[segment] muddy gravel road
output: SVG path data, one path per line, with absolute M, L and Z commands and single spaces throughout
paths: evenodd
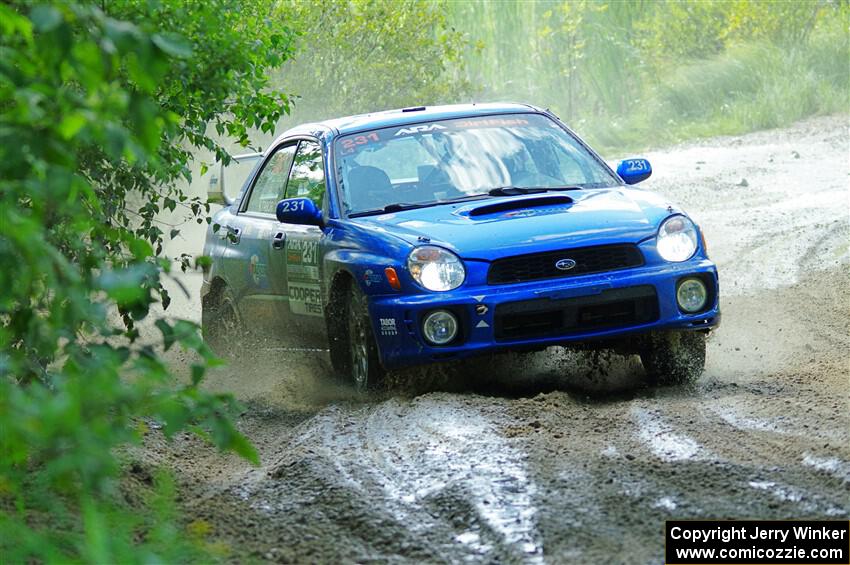
M 695 386 L 667 388 L 645 388 L 640 367 L 633 358 L 572 353 L 557 348 L 524 357 L 502 356 L 400 377 L 419 384 L 398 386 L 394 392 L 365 398 L 329 378 L 325 353 L 248 349 L 241 360 L 210 375 L 210 387 L 235 392 L 246 408 L 238 424 L 259 449 L 263 464 L 257 468 L 185 436 L 167 444 L 153 431 L 139 455 L 148 465 L 163 464 L 175 470 L 181 485 L 181 501 L 190 519 L 208 522 L 212 538 L 231 547 L 236 560 L 288 562 L 451 562 L 562 563 L 598 561 L 634 563 L 662 563 L 664 520 L 675 518 L 850 518 L 850 411 L 848 407 L 850 320 L 848 202 L 850 144 L 847 116 L 810 119 L 787 129 L 710 140 L 647 154 L 657 172 L 644 186 L 682 204 L 705 227 L 710 253 L 720 268 L 723 324 L 710 338 L 706 373 Z M 188 304 L 178 314 L 199 317 L 198 304 Z M 416 392 L 426 380 L 436 391 Z

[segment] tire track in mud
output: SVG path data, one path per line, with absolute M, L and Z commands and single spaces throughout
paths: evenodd
M 556 408 L 543 424 L 544 434 L 526 434 L 525 447 L 531 455 L 529 466 L 548 504 L 540 503 L 539 522 L 547 555 L 570 562 L 598 559 L 632 562 L 657 562 L 663 559 L 663 523 L 664 519 L 850 517 L 850 487 L 847 480 L 849 454 L 847 429 L 837 431 L 838 441 L 825 441 L 807 434 L 805 410 L 793 410 L 780 428 L 747 408 L 747 403 L 730 404 L 725 388 L 710 384 L 682 390 L 636 391 L 636 397 L 587 401 L 564 393 L 549 393 L 518 403 L 519 412 L 528 420 Z M 562 436 L 551 428 L 568 419 L 573 425 L 571 433 Z M 802 392 L 789 386 L 785 393 L 791 397 Z M 732 387 L 743 400 L 750 392 Z
M 801 426 L 797 428 L 793 418 L 785 418 L 781 424 L 757 416 L 742 403 L 731 402 L 727 399 L 702 399 L 692 407 L 693 420 L 678 427 L 701 437 L 705 448 L 713 453 L 712 463 L 728 470 L 727 483 L 733 483 L 740 491 L 743 487 L 742 498 L 749 500 L 742 510 L 764 506 L 753 516 L 774 515 L 788 518 L 803 516 L 850 516 L 850 492 L 845 484 L 812 471 L 813 465 L 806 464 L 806 457 L 819 462 L 824 459 L 812 459 L 812 453 L 829 453 L 833 464 L 839 462 L 839 456 L 846 459 L 850 454 L 839 439 L 826 440 L 811 434 Z M 773 500 L 747 494 L 747 488 L 765 491 Z M 784 503 L 777 506 L 776 501 Z
M 659 415 L 658 410 L 633 407 L 631 411 L 635 425 L 638 430 L 637 434 L 640 439 L 656 458 L 666 462 L 686 461 L 698 458 L 705 458 L 710 456 L 698 442 L 687 435 L 677 431 Z
M 307 453 L 320 460 L 321 473 L 312 469 L 306 473 L 345 490 L 350 496 L 367 502 L 388 515 L 379 517 L 385 529 L 403 528 L 407 534 L 429 542 L 434 557 L 453 560 L 460 558 L 482 560 L 542 562 L 542 547 L 535 523 L 535 484 L 528 478 L 523 454 L 512 446 L 480 412 L 452 395 L 432 394 L 409 400 L 391 399 L 376 405 L 367 405 L 350 410 L 334 407 L 327 408 L 303 424 L 292 445 L 285 446 L 288 452 L 262 472 L 254 474 L 253 485 L 242 487 L 238 494 L 255 508 L 270 514 L 284 510 L 269 498 L 268 482 L 290 479 L 294 453 Z

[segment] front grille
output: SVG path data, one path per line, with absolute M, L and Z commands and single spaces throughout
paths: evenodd
M 495 312 L 495 336 L 498 341 L 551 337 L 625 327 L 657 321 L 659 315 L 657 294 L 654 287 L 649 284 L 627 288 L 607 290 L 597 295 L 565 299 L 537 299 L 498 305 Z
M 644 259 L 637 246 L 630 244 L 619 244 L 615 245 L 596 246 L 516 256 L 496 260 L 492 263 L 488 272 L 488 284 L 497 285 L 604 272 L 640 266 L 644 264 Z M 568 270 L 558 269 L 555 264 L 564 259 L 575 261 L 575 266 Z

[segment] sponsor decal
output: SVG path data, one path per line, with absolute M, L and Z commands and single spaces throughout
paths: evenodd
M 371 143 L 380 141 L 380 138 L 377 132 L 369 132 L 371 133 L 344 138 L 340 141 L 343 149 L 343 154 L 350 154 L 355 152 L 359 146 L 365 145 Z
M 318 241 L 313 241 L 291 237 L 286 240 L 286 251 L 287 271 L 288 279 L 292 280 L 315 281 L 319 281 L 318 258 Z
M 364 277 L 363 278 L 365 283 L 368 288 L 374 283 L 380 283 L 383 279 L 381 275 L 372 271 L 371 269 L 367 269 L 364 273 Z
M 528 125 L 528 120 L 520 118 L 480 118 L 456 122 L 455 127 L 459 129 L 472 128 L 495 127 L 507 127 Z
M 265 280 L 267 275 L 267 266 L 265 263 L 261 263 L 258 255 L 255 254 L 251 256 L 248 266 L 249 273 L 255 284 L 260 285 L 261 280 Z
M 526 210 L 519 210 L 507 212 L 503 214 L 503 217 L 509 218 L 513 218 L 530 217 L 536 215 L 536 211 L 528 209 Z
M 296 314 L 307 315 L 322 316 L 323 314 L 320 285 L 316 284 L 289 283 L 289 303 L 291 311 Z
M 287 278 L 290 310 L 296 314 L 318 316 L 323 316 L 321 287 L 319 281 L 318 252 L 318 242 L 313 240 L 300 239 L 296 237 L 291 237 L 286 239 L 286 260 Z
M 409 135 L 419 133 L 423 133 L 431 131 L 437 131 L 447 129 L 446 126 L 438 124 L 424 124 L 401 129 L 397 130 L 394 136 Z
M 386 336 L 393 336 L 397 335 L 397 327 L 395 318 L 379 318 L 380 329 L 381 335 Z

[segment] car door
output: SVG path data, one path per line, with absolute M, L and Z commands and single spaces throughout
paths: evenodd
M 288 316 L 286 332 L 288 345 L 295 347 L 327 348 L 326 327 L 322 302 L 322 269 L 323 231 L 319 227 L 293 224 L 279 224 L 279 232 L 273 236 L 284 241 L 285 256 L 282 262 L 276 261 L 273 266 L 273 281 L 280 286 L 279 293 L 288 296 Z M 323 211 L 327 212 L 327 201 L 324 163 L 321 144 L 314 140 L 300 140 L 290 172 L 285 194 L 285 198 L 309 197 Z
M 244 194 L 263 162 L 263 154 L 253 153 L 233 157 L 230 164 L 226 166 L 222 163 L 218 176 L 211 176 L 207 200 L 214 203 L 224 201 L 227 188 L 235 189 L 236 194 L 233 201 L 214 214 L 214 223 L 206 242 L 205 253 L 213 259 L 215 276 L 223 278 L 237 295 L 242 290 L 243 264 L 241 249 L 238 245 L 244 219 L 238 217 L 238 210 Z
M 278 146 L 268 157 L 243 198 L 235 219 L 229 223 L 231 245 L 238 249 L 240 272 L 234 278 L 242 283 L 236 298 L 244 326 L 253 333 L 266 338 L 275 339 L 285 327 L 286 297 L 279 284 L 275 284 L 272 265 L 276 261 L 282 261 L 283 247 L 275 242 L 274 236 L 278 229 L 279 223 L 276 218 L 276 205 L 284 196 L 287 181 L 297 147 L 297 141 Z

